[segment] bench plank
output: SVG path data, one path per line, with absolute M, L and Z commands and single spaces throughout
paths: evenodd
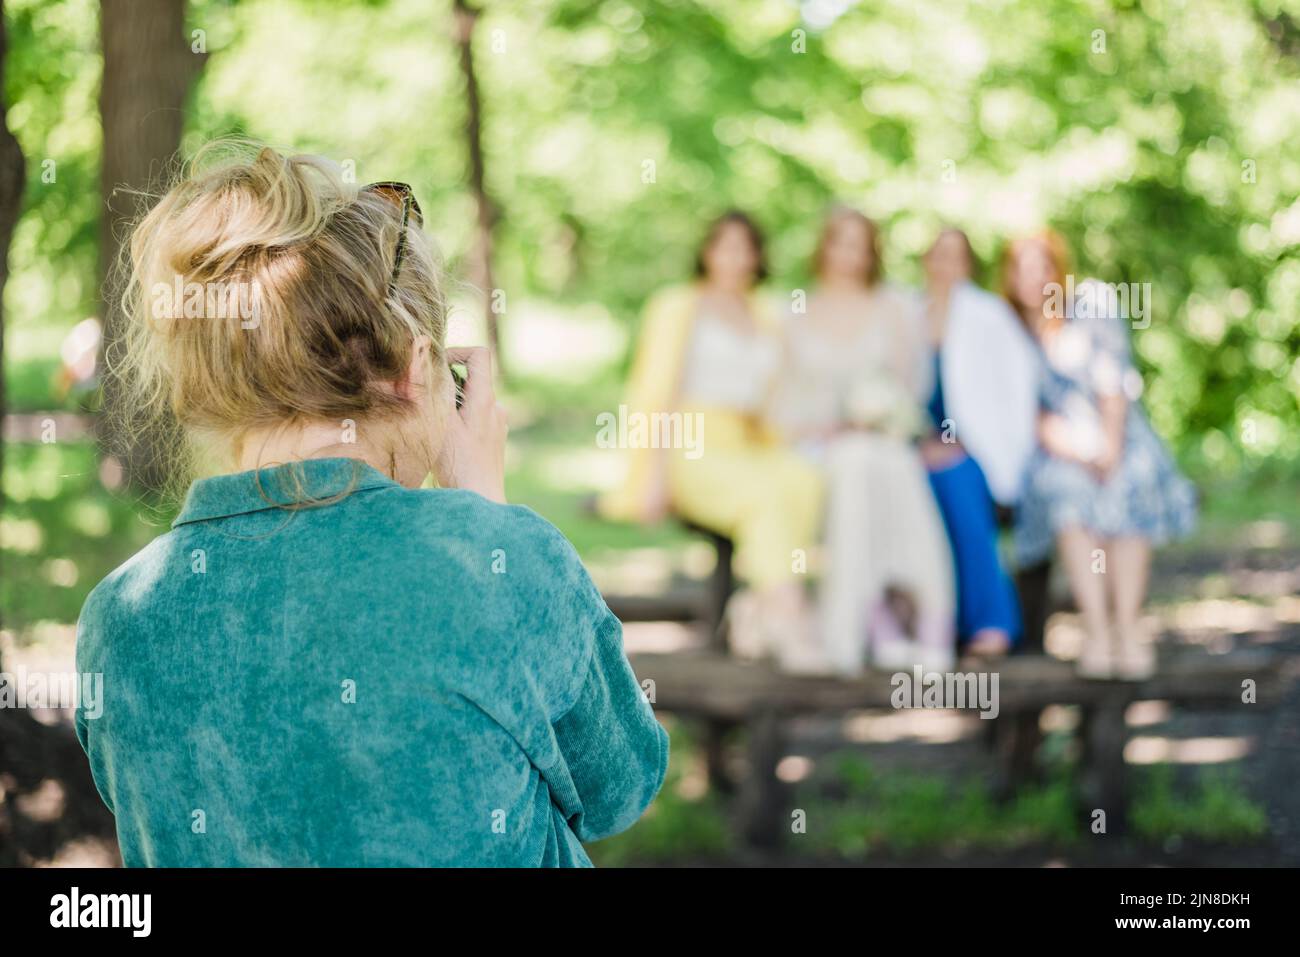
M 856 678 L 783 674 L 770 664 L 736 659 L 706 651 L 632 653 L 629 658 L 639 681 L 654 681 L 654 707 L 671 713 L 744 722 L 757 711 L 770 711 L 784 716 L 858 709 L 891 709 L 892 673 L 869 671 Z M 1156 677 L 1141 683 L 1088 681 L 1077 677 L 1072 664 L 1049 656 L 1018 656 L 1003 660 L 990 670 L 999 674 L 999 706 L 1002 714 L 1037 710 L 1052 704 L 1097 705 L 1125 701 L 1160 699 L 1205 706 L 1230 705 L 1241 701 L 1243 680 L 1254 679 L 1260 707 L 1275 702 L 1296 668 L 1284 666 L 1283 657 L 1266 649 L 1248 649 L 1221 655 L 1193 652 L 1175 654 L 1162 661 Z M 980 670 L 962 663 L 956 671 Z

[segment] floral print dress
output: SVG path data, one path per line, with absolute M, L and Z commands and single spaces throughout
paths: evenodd
M 1103 481 L 1083 464 L 1053 456 L 1039 446 L 1030 462 L 1024 495 L 1018 509 L 1014 538 L 1017 561 L 1022 566 L 1038 563 L 1050 555 L 1057 533 L 1070 526 L 1080 526 L 1103 538 L 1137 536 L 1159 544 L 1187 535 L 1196 524 L 1197 490 L 1178 470 L 1168 450 L 1152 428 L 1141 405 L 1142 381 L 1132 361 L 1126 322 L 1106 296 L 1086 295 L 1082 287 L 1064 324 L 1040 349 L 1043 364 L 1041 408 L 1064 418 L 1077 448 L 1085 454 L 1099 447 L 1102 440 L 1101 397 L 1122 393 L 1128 400 L 1121 460 Z

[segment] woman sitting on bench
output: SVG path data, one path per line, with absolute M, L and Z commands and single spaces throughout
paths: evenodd
M 925 256 L 926 291 L 925 310 L 934 370 L 933 387 L 927 407 L 933 429 L 921 444 L 931 486 L 941 511 L 952 548 L 957 585 L 957 637 L 969 653 L 995 655 L 1007 653 L 1023 633 L 1018 597 L 998 552 L 995 501 L 1012 507 L 1018 499 L 1033 446 L 1039 365 L 1034 345 L 1015 315 L 1001 298 L 985 291 L 972 282 L 975 260 L 968 238 L 957 228 L 942 229 Z
M 914 442 L 923 431 L 922 397 L 929 392 L 929 373 L 916 298 L 882 280 L 879 227 L 858 211 L 839 207 L 828 216 L 812 261 L 818 284 L 807 304 L 806 315 L 794 315 L 787 324 L 788 373 L 771 412 L 803 454 L 824 471 L 828 494 L 820 604 L 822 645 L 833 669 L 852 675 L 869 659 L 876 667 L 946 669 L 952 664 L 954 604 L 951 558 L 942 522 Z
M 695 282 L 658 292 L 647 306 L 629 382 L 627 414 L 653 423 L 671 415 L 691 418 L 696 445 L 684 449 L 652 427 L 651 441 L 629 449 L 627 474 L 621 485 L 599 499 L 598 509 L 605 518 L 654 523 L 670 513 L 736 541 L 738 571 L 751 587 L 752 603 L 732 603 L 730 636 L 735 650 L 750 657 L 773 653 L 789 671 L 806 668 L 811 654 L 802 557 L 816 543 L 823 485 L 816 471 L 780 442 L 761 417 L 780 368 L 780 348 L 774 313 L 754 291 L 766 274 L 761 234 L 745 214 L 733 211 L 713 223 L 697 256 Z M 748 614 L 736 615 L 736 607 L 748 607 Z
M 1043 364 L 1037 450 L 1029 468 L 1027 486 L 1016 518 L 1016 548 L 1021 563 L 1035 563 L 1057 547 L 1087 634 L 1078 662 L 1081 675 L 1097 678 L 1143 679 L 1154 671 L 1154 647 L 1141 628 L 1152 545 L 1189 533 L 1195 521 L 1196 495 L 1149 424 L 1139 401 L 1143 383 L 1132 362 L 1126 325 L 1111 287 L 1087 279 L 1070 299 L 1065 241 L 1050 231 L 1011 243 L 1003 259 L 1004 293 L 1040 346 Z

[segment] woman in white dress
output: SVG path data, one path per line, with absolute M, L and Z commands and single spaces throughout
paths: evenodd
M 806 314 L 794 314 L 786 325 L 787 371 L 772 414 L 795 447 L 824 470 L 827 483 L 824 562 L 820 600 L 820 635 L 831 667 L 846 674 L 858 671 L 868 659 L 878 667 L 899 668 L 919 664 L 936 670 L 950 666 L 953 658 L 954 588 L 945 531 L 914 442 L 924 429 L 923 399 L 930 391 L 929 367 L 918 300 L 882 282 L 879 230 L 871 220 L 854 210 L 836 209 L 828 218 L 812 264 L 819 284 L 807 303 Z

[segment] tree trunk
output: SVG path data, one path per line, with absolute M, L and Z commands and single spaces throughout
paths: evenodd
M 124 227 L 139 211 L 144 193 L 152 193 L 164 185 L 181 140 L 184 122 L 183 104 L 207 54 L 193 51 L 185 30 L 185 0 L 101 0 L 101 37 L 103 68 L 100 103 L 103 138 L 101 187 L 104 204 L 101 218 L 99 272 L 104 331 L 102 356 L 111 361 L 121 340 L 123 317 L 117 300 L 121 289 L 115 281 L 115 265 L 121 256 Z M 104 365 L 104 403 L 100 434 L 107 448 L 117 451 L 129 480 L 151 488 L 159 488 L 165 478 L 159 436 L 128 437 L 121 428 L 131 418 L 111 370 Z
M 481 141 L 482 109 L 473 56 L 472 39 L 479 12 L 465 0 L 455 0 L 456 35 L 460 66 L 465 84 L 466 106 L 466 138 L 469 162 L 469 179 L 477 210 L 477 227 L 474 251 L 473 280 L 483 290 L 486 325 L 490 344 L 496 360 L 498 373 L 504 377 L 505 369 L 500 343 L 496 295 L 492 267 L 492 230 L 497 217 L 497 212 L 485 189 L 484 159 Z
M 4 326 L 3 293 L 8 276 L 8 257 L 11 240 L 20 214 L 25 180 L 25 161 L 20 145 L 9 129 L 7 123 L 7 100 L 0 95 L 0 429 L 2 429 L 7 408 L 4 369 Z M 5 29 L 3 0 L 0 0 L 0 84 L 4 81 L 7 59 L 7 34 Z M 4 509 L 4 443 L 0 440 L 0 514 Z

